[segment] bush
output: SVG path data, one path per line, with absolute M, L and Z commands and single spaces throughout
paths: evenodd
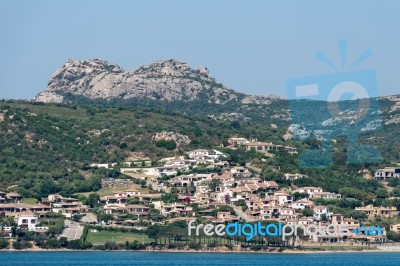
M 119 250 L 120 248 L 119 244 L 115 242 L 109 241 L 104 244 L 106 245 L 104 245 L 106 250 Z
M 254 251 L 258 251 L 262 250 L 262 246 L 257 245 L 253 245 L 249 248 Z
M 189 243 L 189 248 L 192 249 L 198 250 L 201 249 L 201 245 L 197 243 L 191 243 L 190 245 Z
M 70 249 L 80 250 L 92 248 L 93 246 L 93 244 L 89 242 L 83 242 L 79 240 L 72 240 L 68 242 L 67 248 Z
M 233 245 L 231 244 L 225 244 L 225 246 L 231 250 L 233 249 Z
M 210 243 L 206 245 L 208 246 L 206 247 L 213 248 L 217 246 L 217 244 L 215 243 Z
M 9 243 L 8 240 L 4 239 L 0 239 L 0 249 L 5 249 L 9 247 Z
M 177 146 L 175 141 L 171 140 L 161 140 L 156 143 L 157 148 L 158 147 L 162 147 L 167 149 L 168 150 L 174 150 Z
M 17 241 L 13 242 L 13 248 L 17 250 L 26 249 L 32 248 L 32 244 L 30 242 L 23 240 L 21 241 Z
M 47 241 L 44 247 L 44 248 L 51 249 L 56 249 L 61 247 L 59 240 L 55 239 L 51 239 L 47 240 Z
M 178 247 L 176 244 L 173 244 L 171 242 L 168 246 L 169 249 L 174 249 Z
M 147 246 L 144 244 L 139 243 L 136 239 L 135 241 L 134 241 L 131 243 L 127 242 L 126 244 L 126 248 L 132 250 L 136 250 L 143 249 Z
M 392 231 L 388 231 L 387 233 L 387 237 L 388 239 L 396 242 L 400 242 L 400 234 L 397 233 Z

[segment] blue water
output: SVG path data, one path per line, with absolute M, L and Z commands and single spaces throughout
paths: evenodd
M 176 253 L 130 252 L 106 252 L 103 251 L 99 252 L 0 252 L 0 265 L 9 265 L 40 266 L 55 265 L 59 266 L 76 265 L 95 266 L 108 265 L 124 266 L 127 265 L 147 265 L 151 266 L 166 265 L 187 265 L 185 266 L 205 265 L 209 266 L 214 265 L 273 265 L 288 266 L 292 265 L 299 266 L 330 265 L 350 265 L 354 266 L 358 265 L 385 266 L 400 266 L 400 253 L 338 253 L 294 254 L 257 254 L 253 253 L 249 254 L 239 253 Z

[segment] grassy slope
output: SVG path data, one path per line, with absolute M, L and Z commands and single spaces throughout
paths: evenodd
M 87 241 L 92 243 L 96 245 L 104 244 L 109 241 L 113 241 L 117 243 L 123 243 L 127 241 L 132 242 L 136 240 L 140 243 L 150 243 L 151 239 L 147 237 L 149 236 L 131 233 L 113 232 L 104 231 L 100 231 L 98 232 L 89 232 L 87 237 Z

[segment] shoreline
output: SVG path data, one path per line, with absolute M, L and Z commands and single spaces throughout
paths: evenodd
M 341 253 L 400 253 L 400 249 L 398 250 L 369 249 L 361 250 L 298 250 L 293 250 L 271 251 L 236 251 L 228 250 L 230 251 L 212 250 L 176 250 L 172 249 L 162 250 L 94 250 L 90 249 L 86 250 L 59 249 L 31 249 L 19 250 L 7 249 L 5 250 L 0 250 L 0 253 L 5 252 L 15 253 L 24 252 L 134 252 L 157 253 L 222 253 L 229 253 L 252 254 L 280 254 L 284 255 L 297 254 L 313 254 L 318 253 L 318 254 Z

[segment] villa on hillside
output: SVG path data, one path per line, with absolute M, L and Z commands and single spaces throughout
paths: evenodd
M 297 188 L 294 192 L 303 193 L 305 193 L 309 195 L 309 196 L 307 197 L 312 198 L 314 194 L 315 193 L 323 192 L 323 189 L 319 187 L 301 187 Z
M 232 137 L 227 139 L 229 140 L 227 142 L 229 147 L 230 146 L 237 146 L 244 145 L 250 142 L 250 141 L 245 138 L 241 137 Z
M 245 146 L 247 151 L 254 150 L 265 153 L 271 151 L 278 151 L 283 150 L 289 153 L 290 154 L 297 154 L 297 150 L 296 148 L 287 146 L 274 144 L 270 142 L 249 142 L 245 144 Z
M 22 200 L 22 196 L 17 193 L 13 192 L 8 193 L 2 192 L 0 190 L 0 203 L 17 203 L 21 201 Z
M 386 168 L 376 170 L 374 177 L 377 179 L 396 178 L 400 178 L 400 167 L 384 167 Z
M 268 142 L 250 142 L 245 144 L 246 148 L 247 151 L 254 150 L 261 152 L 276 151 L 278 151 L 280 147 L 282 147 L 284 146 L 272 144 L 271 142 L 267 143 Z
M 367 205 L 369 206 L 361 207 L 356 207 L 355 210 L 360 211 L 365 213 L 371 218 L 377 217 L 381 217 L 390 218 L 398 216 L 399 212 L 398 212 L 396 207 L 375 207 L 372 205 Z
M 343 196 L 341 194 L 330 192 L 316 192 L 313 194 L 313 198 L 318 199 L 318 198 L 325 199 L 339 199 Z
M 288 180 L 292 181 L 295 180 L 304 178 L 308 178 L 308 176 L 307 175 L 295 173 L 296 174 L 287 173 L 285 174 L 284 175 L 285 179 Z
M 392 224 L 390 227 L 390 231 L 396 232 L 396 233 L 400 234 L 400 223 L 395 223 L 397 224 Z
M 29 212 L 46 213 L 52 211 L 52 207 L 40 204 L 27 204 L 17 203 L 13 203 L 11 204 L 0 204 L 0 212 L 9 213 Z
M 314 209 L 314 211 L 313 218 L 317 220 L 318 221 L 322 220 L 323 216 L 324 217 L 329 220 L 331 220 L 333 213 L 334 212 L 329 211 L 329 208 L 325 206 L 316 206 Z

